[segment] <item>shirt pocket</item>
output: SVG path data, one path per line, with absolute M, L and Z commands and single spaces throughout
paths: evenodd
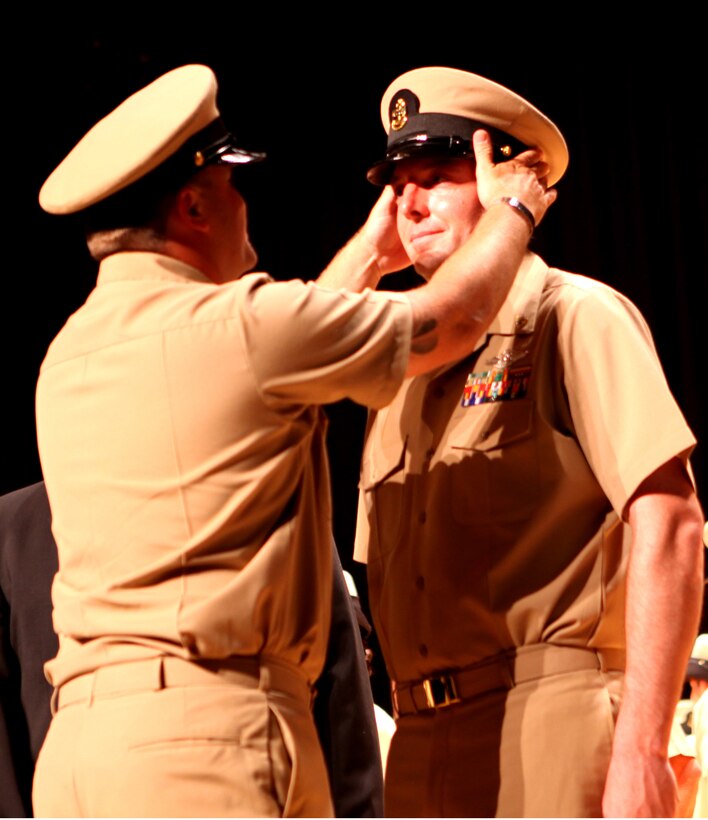
M 453 517 L 464 524 L 495 523 L 529 518 L 537 507 L 539 495 L 539 464 L 534 426 L 533 402 L 518 400 L 485 404 L 471 409 L 477 416 L 468 432 L 462 416 L 462 422 L 450 435 L 450 449 L 456 460 L 456 478 L 451 487 Z
M 377 549 L 369 549 L 369 562 L 393 549 L 405 536 L 410 524 L 412 487 L 412 478 L 406 470 L 407 454 L 407 438 L 393 438 L 389 440 L 379 439 L 366 449 L 362 462 L 359 488 L 364 494 L 369 517 L 370 537 L 377 544 Z

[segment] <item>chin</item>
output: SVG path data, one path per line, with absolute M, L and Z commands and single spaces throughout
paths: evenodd
M 431 279 L 444 260 L 437 258 L 432 258 L 420 257 L 413 262 L 413 267 L 417 274 L 419 275 L 427 281 Z
M 254 268 L 258 260 L 255 251 L 251 251 L 241 261 L 241 265 L 236 266 L 239 272 L 235 278 L 239 278 L 247 273 L 251 272 Z

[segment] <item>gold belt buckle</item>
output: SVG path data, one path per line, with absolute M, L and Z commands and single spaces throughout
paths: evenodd
M 443 708 L 460 702 L 454 679 L 448 676 L 439 676 L 434 678 L 426 679 L 423 682 L 423 687 L 426 699 L 427 707 L 433 709 Z

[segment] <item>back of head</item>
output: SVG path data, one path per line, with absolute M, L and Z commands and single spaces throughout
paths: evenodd
M 371 167 L 367 175 L 370 182 L 379 185 L 387 184 L 395 164 L 402 160 L 428 156 L 457 157 L 474 157 L 470 141 L 474 131 L 483 128 L 490 133 L 494 146 L 496 163 L 509 158 L 528 148 L 539 148 L 550 167 L 548 185 L 554 185 L 564 174 L 568 164 L 568 150 L 562 134 L 553 122 L 530 103 L 509 89 L 476 74 L 449 67 L 423 67 L 403 73 L 389 85 L 381 100 L 381 119 L 388 138 L 385 157 Z

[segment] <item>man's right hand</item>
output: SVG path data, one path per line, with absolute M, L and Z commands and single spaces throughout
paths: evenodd
M 401 270 L 411 264 L 399 237 L 396 220 L 397 208 L 395 194 L 389 184 L 383 190 L 379 198 L 373 207 L 361 231 L 362 239 L 367 243 L 376 259 L 381 275 Z

